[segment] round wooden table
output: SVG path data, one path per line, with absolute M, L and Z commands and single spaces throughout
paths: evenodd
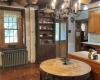
M 87 64 L 81 61 L 73 59 L 70 59 L 71 64 L 67 65 L 64 65 L 64 63 L 61 58 L 56 58 L 54 59 L 50 59 L 42 62 L 40 65 L 40 74 L 43 74 L 41 72 L 43 72 L 47 74 L 48 75 L 49 74 L 53 76 L 56 76 L 62 78 L 68 77 L 72 77 L 72 80 L 76 80 L 75 77 L 82 76 L 83 76 L 90 73 L 91 69 L 91 67 Z M 62 80 L 64 79 L 60 79 L 58 80 Z M 42 77 L 41 80 L 43 80 Z

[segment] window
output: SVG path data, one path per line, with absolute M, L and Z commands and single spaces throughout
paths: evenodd
M 23 29 L 25 29 L 23 26 L 23 19 L 21 18 L 23 18 L 21 14 L 22 14 L 22 11 L 18 11 L 4 10 L 0 10 L 0 48 L 8 48 L 10 44 L 11 45 L 17 45 L 15 46 L 19 47 L 23 46 L 23 41 L 26 41 L 24 40 L 25 38 L 25 34 L 24 36 L 25 32 Z
M 4 40 L 5 38 L 5 43 L 14 43 L 18 42 L 18 29 L 17 22 L 17 18 L 9 17 L 4 17 L 4 38 L 5 36 Z
M 61 32 L 60 39 L 62 40 L 66 40 L 66 23 L 61 23 Z
M 58 41 L 59 41 L 59 23 L 56 23 L 56 35 L 55 40 Z

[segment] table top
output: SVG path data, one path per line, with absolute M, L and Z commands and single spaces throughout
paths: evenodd
M 75 56 L 81 58 L 85 60 L 89 60 L 87 61 L 100 65 L 100 54 L 98 54 L 98 59 L 93 60 L 89 58 L 88 57 L 89 52 L 87 51 L 81 51 L 77 52 L 69 53 L 69 56 Z
M 44 61 L 40 64 L 40 69 L 45 72 L 49 74 L 56 75 L 56 76 L 60 76 L 65 77 L 63 76 L 68 77 L 81 76 L 86 74 L 90 72 L 91 71 L 91 67 L 87 64 L 81 61 L 73 59 L 70 59 L 71 64 L 67 65 L 64 65 L 62 60 L 60 59 L 62 58 L 54 58 L 56 59 L 51 59 Z

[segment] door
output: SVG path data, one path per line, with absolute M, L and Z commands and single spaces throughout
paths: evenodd
M 81 42 L 87 42 L 88 40 L 88 20 L 86 19 L 87 20 L 82 21 L 84 20 L 76 21 L 76 25 L 75 28 L 76 26 L 75 35 L 75 50 L 76 52 L 79 51 L 83 50 L 83 43 Z
M 56 57 L 66 57 L 68 55 L 66 55 L 68 51 L 68 31 L 67 33 L 68 29 L 67 24 L 66 22 L 56 22 L 56 40 L 55 38 L 56 42 Z

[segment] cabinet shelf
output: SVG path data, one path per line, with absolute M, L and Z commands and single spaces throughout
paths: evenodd
M 55 18 L 52 16 L 38 16 L 41 18 Z
M 42 44 L 38 44 L 38 46 L 50 46 L 48 45 L 54 46 L 56 44 L 54 43 L 46 43 Z
M 40 29 L 40 31 L 54 31 L 54 29 L 49 30 L 51 29 Z
M 44 37 L 38 37 L 41 39 L 50 38 L 54 38 L 54 36 L 48 36 Z
M 51 45 L 54 45 L 54 43 L 44 43 L 39 45 L 49 45 L 47 46 Z
M 53 25 L 55 23 L 38 23 L 41 25 Z

